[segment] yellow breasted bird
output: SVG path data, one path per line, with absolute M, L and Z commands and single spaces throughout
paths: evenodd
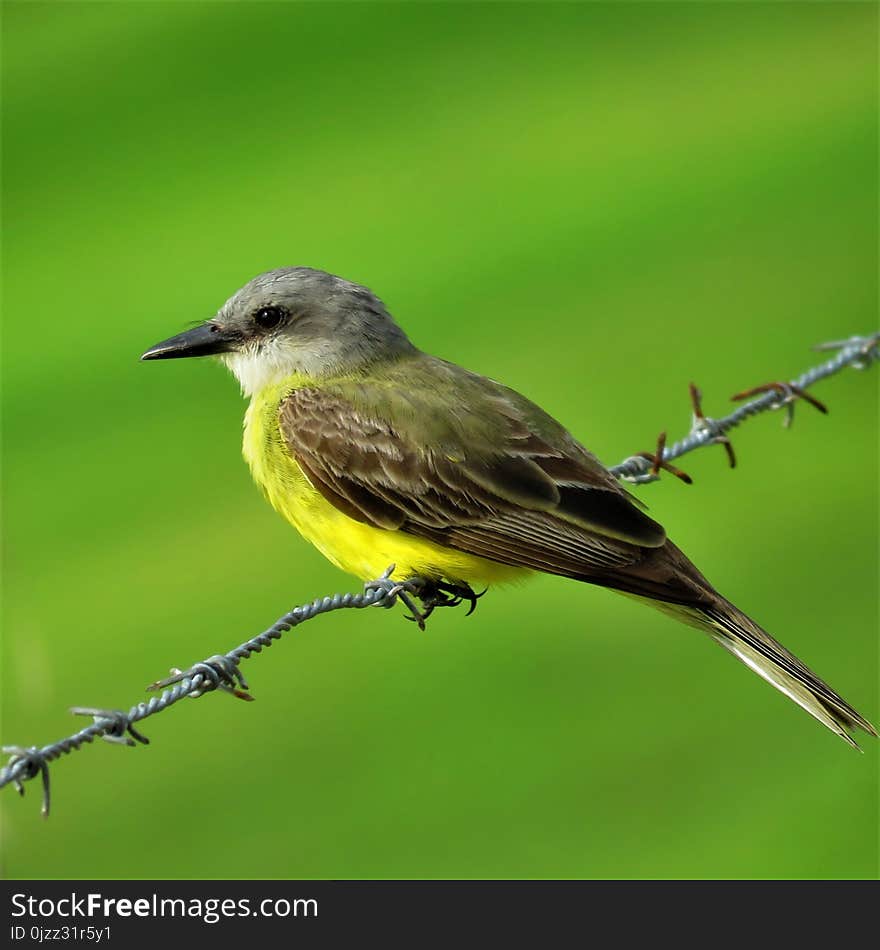
M 236 377 L 251 402 L 246 412 L 243 451 L 254 478 L 272 505 L 334 564 L 366 581 L 378 578 L 393 563 L 397 580 L 422 579 L 416 590 L 426 610 L 474 599 L 473 587 L 540 571 L 603 586 L 639 598 L 700 629 L 852 746 L 851 729 L 877 734 L 869 722 L 771 636 L 717 592 L 656 523 L 643 512 L 607 469 L 558 422 L 520 394 L 494 381 L 418 350 L 369 289 L 319 270 L 293 266 L 260 274 L 231 297 L 210 321 L 150 348 L 143 360 L 219 355 Z

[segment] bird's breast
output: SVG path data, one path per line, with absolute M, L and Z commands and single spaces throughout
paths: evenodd
M 266 387 L 252 397 L 244 419 L 243 455 L 257 484 L 273 507 L 303 533 L 308 537 L 309 510 L 322 498 L 303 474 L 301 468 L 291 454 L 281 434 L 279 422 L 279 405 L 284 396 L 294 387 L 289 380 L 282 385 Z
M 253 396 L 245 417 L 243 444 L 243 454 L 255 481 L 273 507 L 337 567 L 364 580 L 376 578 L 391 564 L 397 565 L 394 577 L 405 578 L 416 574 L 482 585 L 524 576 L 525 571 L 449 549 L 398 531 L 390 531 L 354 520 L 337 509 L 314 488 L 292 455 L 280 431 L 279 408 L 285 396 L 304 382 L 288 379 L 283 384 L 270 386 Z

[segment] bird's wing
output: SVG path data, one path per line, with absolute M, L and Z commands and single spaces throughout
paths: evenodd
M 664 545 L 664 529 L 639 510 L 606 469 L 560 426 L 525 399 L 497 384 L 467 392 L 471 375 L 467 373 L 442 420 L 438 418 L 436 399 L 426 399 L 418 387 L 378 386 L 363 382 L 296 389 L 287 395 L 279 407 L 280 430 L 289 450 L 315 488 L 333 505 L 352 518 L 383 529 L 398 530 L 503 563 L 572 576 L 633 563 L 641 558 L 644 549 Z

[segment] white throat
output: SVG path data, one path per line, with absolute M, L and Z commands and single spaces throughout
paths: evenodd
M 318 341 L 305 344 L 280 337 L 265 342 L 258 347 L 251 347 L 225 354 L 222 359 L 238 381 L 245 396 L 252 397 L 268 386 L 276 384 L 295 374 L 312 377 L 331 374 L 339 364 L 339 356 L 336 348 L 330 341 Z
M 286 361 L 273 359 L 269 353 L 246 350 L 223 355 L 223 361 L 237 379 L 244 395 L 251 397 L 268 386 L 280 382 L 287 376 L 294 372 L 295 368 Z

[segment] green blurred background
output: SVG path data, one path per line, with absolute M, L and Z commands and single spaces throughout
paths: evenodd
M 688 426 L 687 381 L 699 382 L 715 415 L 735 390 L 799 372 L 817 360 L 809 345 L 877 327 L 877 5 L 867 4 L 426 5 L 219 3 L 27 3 L 4 3 L 4 531 L 2 740 L 41 743 L 71 731 L 70 704 L 128 706 L 164 671 L 238 644 L 295 603 L 358 586 L 297 537 L 260 499 L 238 454 L 243 404 L 232 379 L 213 363 L 139 364 L 144 348 L 206 316 L 256 272 L 293 263 L 322 267 L 372 286 L 422 347 L 514 385 L 556 415 L 610 464 Z M 221 695 L 186 703 L 145 725 L 150 748 L 90 747 L 53 767 L 54 815 L 43 823 L 35 782 L 24 801 L 4 790 L 3 861 L 7 877 L 876 877 L 878 870 L 878 751 L 873 741 L 861 757 L 691 629 L 603 590 L 543 577 L 523 587 L 490 592 L 474 617 L 441 611 L 423 635 L 396 612 L 344 613 L 310 623 L 244 669 L 259 701 L 248 706 Z M 874 720 L 878 721 L 877 372 L 844 374 L 816 388 L 832 414 L 801 408 L 791 432 L 766 415 L 736 435 L 740 468 L 729 472 L 720 447 L 687 458 L 693 488 L 669 478 L 637 491 L 710 578 Z

